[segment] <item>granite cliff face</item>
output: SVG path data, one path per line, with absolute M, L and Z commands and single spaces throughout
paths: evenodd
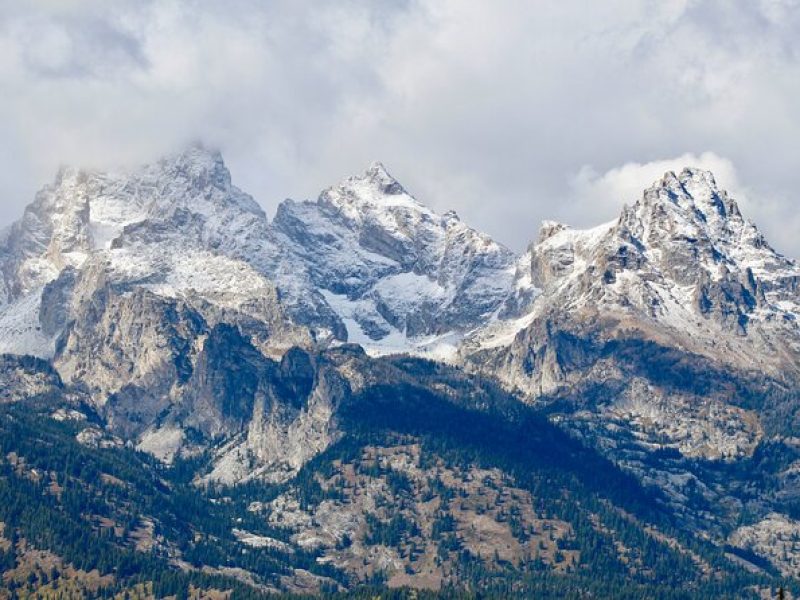
M 66 384 L 86 387 L 96 407 L 135 405 L 150 415 L 133 423 L 118 408 L 116 421 L 121 431 L 140 436 L 184 390 L 221 326 L 231 326 L 261 355 L 278 360 L 290 346 L 309 348 L 347 341 L 359 343 L 372 353 L 407 352 L 463 362 L 468 368 L 492 374 L 531 401 L 594 396 L 586 390 L 614 387 L 621 401 L 644 388 L 663 399 L 671 394 L 652 374 L 659 360 L 710 365 L 748 387 L 756 374 L 770 385 L 791 385 L 800 371 L 798 265 L 775 252 L 708 172 L 687 169 L 678 175 L 669 172 L 614 222 L 581 232 L 557 223 L 544 223 L 537 241 L 520 257 L 461 222 L 453 212 L 440 216 L 412 197 L 379 163 L 327 190 L 314 202 L 283 201 L 272 224 L 254 200 L 234 186 L 219 154 L 196 146 L 131 173 L 93 173 L 64 167 L 6 233 L 0 256 L 3 278 L 0 312 L 0 349 L 51 359 Z M 772 431 L 779 406 L 756 407 Z M 718 390 L 713 401 L 740 406 L 742 402 Z M 693 393 L 709 399 L 708 391 L 684 388 L 674 399 Z M 221 433 L 212 427 L 203 434 L 213 437 Z
M 795 452 L 781 440 L 797 431 L 800 370 L 800 300 L 796 284 L 800 267 L 771 248 L 757 228 L 743 217 L 734 200 L 718 187 L 711 173 L 687 169 L 678 174 L 668 173 L 613 222 L 585 231 L 577 231 L 558 223 L 545 223 L 538 240 L 519 261 L 518 289 L 529 289 L 534 299 L 521 317 L 493 324 L 462 345 L 463 361 L 473 369 L 494 374 L 529 401 L 548 411 L 553 419 L 622 466 L 665 491 L 674 510 L 695 527 L 724 536 L 746 509 L 767 518 L 765 507 L 776 501 L 775 491 L 747 492 L 751 475 L 720 480 L 720 472 L 754 469 L 766 450 L 789 457 Z M 782 489 L 780 503 L 793 496 L 790 470 L 775 473 L 764 467 L 772 489 Z
M 163 298 L 188 298 L 206 313 L 232 312 L 283 328 L 285 324 L 277 305 L 275 285 L 261 272 L 274 248 L 268 243 L 266 215 L 252 199 L 233 186 L 220 155 L 197 147 L 131 173 L 105 174 L 62 168 L 53 184 L 43 189 L 18 222 L 7 231 L 1 259 L 5 290 L 0 318 L 3 351 L 53 357 L 56 337 L 99 289 L 109 288 L 121 293 L 134 289 L 146 289 Z M 293 342 L 301 341 L 299 335 L 289 335 Z
M 440 216 L 416 200 L 378 163 L 374 163 L 363 176 L 349 178 L 337 186 L 324 190 L 316 202 L 284 202 L 278 209 L 273 225 L 279 239 L 297 264 L 303 265 L 313 286 L 342 320 L 349 341 L 384 351 L 421 351 L 455 346 L 463 333 L 478 327 L 498 310 L 506 295 L 514 273 L 514 256 L 509 250 L 461 222 L 453 211 Z
M 232 472 L 217 469 L 214 476 L 233 482 L 280 461 L 274 456 L 287 451 L 295 457 L 284 466 L 290 474 L 329 442 L 311 442 L 309 435 L 330 441 L 336 434 L 322 432 L 332 397 L 341 394 L 331 375 L 320 375 L 307 407 L 293 407 L 287 412 L 262 374 L 292 346 L 310 349 L 348 341 L 360 342 L 372 352 L 432 351 L 452 354 L 459 339 L 500 308 L 513 274 L 513 253 L 459 221 L 453 212 L 440 217 L 409 195 L 380 164 L 323 192 L 317 202 L 283 202 L 272 224 L 252 198 L 234 186 L 219 153 L 197 146 L 131 172 L 99 173 L 64 167 L 4 235 L 0 256 L 4 283 L 0 297 L 0 351 L 33 355 L 51 361 L 66 386 L 82 388 L 111 431 L 166 461 L 225 442 L 232 445 L 219 455 Z
M 461 350 L 467 361 L 476 366 L 491 364 L 501 378 L 533 399 L 563 392 L 597 378 L 587 377 L 587 372 L 605 362 L 608 369 L 616 368 L 628 378 L 631 365 L 625 354 L 614 355 L 618 347 L 643 343 L 694 358 L 699 366 L 709 362 L 727 368 L 730 374 L 756 375 L 794 382 L 800 374 L 800 299 L 796 284 L 800 269 L 797 264 L 774 251 L 753 224 L 743 218 L 734 200 L 718 187 L 710 173 L 687 169 L 679 175 L 670 173 L 646 191 L 637 203 L 624 209 L 618 220 L 584 232 L 557 223 L 545 223 L 537 241 L 519 261 L 523 268 L 516 287 L 532 288 L 535 299 L 522 317 L 494 324 L 477 333 Z M 616 358 L 625 358 L 626 364 L 614 364 Z

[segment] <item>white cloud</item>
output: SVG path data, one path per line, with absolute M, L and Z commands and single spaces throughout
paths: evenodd
M 757 220 L 784 251 L 800 256 L 800 241 L 785 231 L 800 178 L 796 163 L 800 124 L 800 16 L 798 0 L 614 0 L 607 2 L 497 0 L 346 0 L 332 4 L 301 0 L 197 2 L 170 0 L 0 1 L 0 181 L 3 191 L 0 221 L 13 218 L 62 162 L 94 166 L 146 160 L 198 138 L 221 147 L 238 183 L 271 210 L 285 196 L 303 197 L 381 158 L 411 191 L 438 208 L 455 208 L 464 219 L 519 249 L 534 235 L 542 218 L 557 218 L 588 225 L 594 217 L 609 216 L 617 201 L 599 195 L 628 193 L 636 174 L 663 157 L 723 157 L 714 170 L 735 164 L 739 190 L 745 185 Z
M 572 216 L 571 222 L 582 225 L 597 223 L 616 217 L 624 204 L 631 204 L 641 197 L 643 191 L 669 171 L 679 172 L 686 167 L 694 167 L 713 172 L 718 185 L 726 189 L 742 204 L 747 205 L 747 193 L 739 181 L 737 173 L 732 162 L 711 152 L 706 152 L 699 155 L 687 153 L 675 158 L 651 161 L 647 163 L 630 162 L 600 174 L 591 166 L 583 166 L 571 180 L 572 194 L 566 212 Z
M 571 178 L 570 186 L 572 191 L 567 202 L 561 205 L 560 215 L 568 223 L 580 226 L 588 226 L 614 219 L 619 214 L 623 204 L 631 204 L 641 197 L 643 191 L 669 171 L 678 173 L 687 166 L 711 171 L 720 187 L 728 191 L 737 202 L 744 215 L 761 227 L 771 242 L 780 249 L 796 247 L 795 232 L 800 230 L 800 216 L 791 201 L 786 198 L 772 196 L 769 192 L 755 193 L 742 182 L 733 162 L 712 152 L 705 152 L 699 155 L 689 153 L 673 158 L 641 163 L 633 162 L 599 173 L 592 166 L 584 166 Z

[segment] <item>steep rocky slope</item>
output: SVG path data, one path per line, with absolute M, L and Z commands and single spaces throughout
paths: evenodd
M 0 517 L 9 545 L 0 544 L 0 564 L 9 564 L 17 580 L 32 549 L 46 553 L 64 569 L 21 584 L 46 593 L 52 580 L 69 587 L 73 571 L 95 572 L 106 587 L 121 594 L 130 587 L 155 584 L 165 597 L 170 585 L 230 590 L 248 587 L 255 598 L 281 590 L 309 593 L 357 588 L 366 584 L 453 590 L 453 597 L 464 597 L 466 587 L 487 598 L 554 598 L 583 593 L 616 598 L 622 592 L 654 597 L 705 597 L 715 591 L 733 597 L 753 597 L 778 579 L 767 570 L 755 575 L 725 557 L 723 549 L 676 529 L 659 503 L 660 491 L 646 488 L 490 382 L 466 375 L 458 369 L 412 358 L 372 359 L 357 347 L 348 346 L 311 356 L 295 350 L 270 376 L 272 407 L 281 409 L 272 420 L 282 432 L 292 431 L 292 418 L 312 403 L 313 380 L 339 373 L 341 388 L 328 420 L 336 440 L 320 436 L 294 477 L 272 479 L 272 484 L 259 477 L 245 484 L 204 486 L 215 467 L 213 452 L 163 468 L 145 454 L 86 435 L 89 407 L 67 413 L 50 413 L 48 405 L 24 400 L 0 406 Z M 281 444 L 271 447 L 284 460 L 292 457 Z
M 414 199 L 378 165 L 322 193 L 318 202 L 283 202 L 273 225 L 252 198 L 235 187 L 219 153 L 195 145 L 183 152 L 131 172 L 103 173 L 64 168 L 6 232 L 0 252 L 4 286 L 0 299 L 0 351 L 49 358 L 65 384 L 84 389 L 113 432 L 168 461 L 178 452 L 199 451 L 218 437 L 231 441 L 230 451 L 219 477 L 230 481 L 247 476 L 250 470 L 232 466 L 233 456 L 248 451 L 262 468 L 270 461 L 265 441 L 287 433 L 250 426 L 251 411 L 268 412 L 269 395 L 258 385 L 266 356 L 279 359 L 291 346 L 310 347 L 351 339 L 379 352 L 443 347 L 451 353 L 457 340 L 499 307 L 511 278 L 513 257 L 506 249 L 461 223 L 453 214 L 438 216 Z M 245 389 L 221 385 L 218 379 L 250 365 Z M 236 392 L 249 398 L 232 420 L 219 406 Z M 300 442 L 290 470 L 299 468 L 308 449 Z M 227 363 L 208 361 L 226 351 L 235 356 Z M 230 325 L 241 338 L 221 336 Z M 232 440 L 248 430 L 244 443 Z
M 533 288 L 537 296 L 527 313 L 517 320 L 504 321 L 478 333 L 463 353 L 477 352 L 476 364 L 495 353 L 501 377 L 533 396 L 551 393 L 584 377 L 579 360 L 593 361 L 590 355 L 570 357 L 558 351 L 559 335 L 610 340 L 641 339 L 706 358 L 733 369 L 758 372 L 778 377 L 796 377 L 800 371 L 800 296 L 797 285 L 800 266 L 774 251 L 754 225 L 743 218 L 734 200 L 718 188 L 711 173 L 688 169 L 677 175 L 669 172 L 614 222 L 586 231 L 577 231 L 558 223 L 544 223 L 538 240 L 519 261 L 525 267 L 516 286 Z
M 70 428 L 73 441 L 98 452 L 144 451 L 194 489 L 259 490 L 238 518 L 269 525 L 227 531 L 235 551 L 270 548 L 296 567 L 292 574 L 262 579 L 281 589 L 366 583 L 388 577 L 391 584 L 434 587 L 508 577 L 587 574 L 596 543 L 614 549 L 597 554 L 625 582 L 655 586 L 669 569 L 652 557 L 665 552 L 691 582 L 731 568 L 723 554 L 769 579 L 775 572 L 796 576 L 800 457 L 796 436 L 800 423 L 800 267 L 774 250 L 707 171 L 668 173 L 613 222 L 585 231 L 545 222 L 537 242 L 519 257 L 449 213 L 440 216 L 415 199 L 379 164 L 322 192 L 317 201 L 284 201 L 271 222 L 251 197 L 235 187 L 219 154 L 197 146 L 133 172 L 103 174 L 65 168 L 4 234 L 0 246 L 0 333 L 2 404 L 30 406 Z M 691 547 L 690 536 L 700 536 L 709 547 Z M 411 358 L 408 354 L 446 360 L 446 364 Z
M 453 211 L 440 216 L 416 200 L 378 163 L 374 163 L 363 176 L 349 178 L 337 186 L 324 190 L 316 202 L 284 202 L 278 209 L 273 225 L 282 246 L 291 253 L 294 261 L 307 269 L 311 283 L 344 322 L 348 340 L 382 351 L 418 351 L 454 348 L 462 334 L 478 327 L 498 310 L 506 295 L 514 273 L 514 256 L 509 250 L 463 223 Z
M 43 189 L 21 219 L 4 234 L 0 251 L 3 279 L 0 296 L 0 350 L 52 357 L 56 339 L 76 309 L 103 286 L 122 290 L 144 288 L 160 296 L 188 301 L 211 321 L 258 321 L 271 330 L 261 338 L 265 351 L 326 340 L 355 341 L 379 352 L 443 348 L 451 351 L 463 334 L 480 326 L 504 301 L 514 270 L 512 252 L 462 223 L 453 213 L 438 215 L 410 196 L 379 164 L 323 192 L 317 202 L 283 202 L 272 225 L 253 199 L 235 187 L 219 154 L 195 145 L 184 152 L 129 173 L 99 173 L 63 168 L 53 184 Z
M 284 328 L 273 283 L 260 272 L 276 250 L 268 243 L 266 215 L 251 198 L 233 186 L 219 154 L 194 146 L 187 151 L 131 173 L 106 174 L 63 168 L 53 184 L 43 189 L 21 219 L 8 230 L 2 250 L 2 269 L 4 277 L 3 307 L 0 313 L 0 337 L 3 351 L 53 356 L 56 338 L 102 287 L 121 291 L 139 287 L 168 298 L 189 297 L 193 303 L 204 303 L 207 314 L 228 311 Z
M 688 526 L 731 538 L 733 546 L 756 535 L 733 532 L 745 513 L 754 524 L 746 532 L 760 531 L 793 513 L 797 495 L 792 482 L 795 463 L 793 442 L 800 408 L 800 297 L 797 286 L 800 267 L 772 249 L 754 225 L 743 218 L 734 200 L 719 189 L 710 173 L 689 169 L 678 174 L 668 173 L 615 221 L 587 231 L 576 231 L 557 223 L 545 223 L 538 240 L 519 261 L 522 266 L 517 288 L 532 289 L 535 299 L 523 317 L 492 324 L 462 347 L 463 358 L 471 368 L 496 374 L 508 387 L 518 389 L 530 402 L 544 407 L 556 421 L 644 480 L 660 486 Z M 765 459 L 765 455 L 782 457 L 780 467 Z

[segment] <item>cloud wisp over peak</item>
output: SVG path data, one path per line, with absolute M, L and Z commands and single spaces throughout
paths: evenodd
M 800 185 L 796 140 L 800 138 L 800 3 L 794 0 L 761 0 L 756 2 L 619 0 L 611 3 L 432 0 L 333 3 L 238 0 L 203 3 L 151 0 L 40 2 L 0 2 L 0 180 L 3 185 L 0 221 L 10 222 L 62 163 L 100 168 L 147 161 L 199 139 L 222 150 L 238 185 L 254 195 L 269 213 L 283 197 L 311 197 L 324 187 L 380 158 L 415 195 L 439 210 L 456 209 L 464 219 L 518 250 L 534 237 L 541 219 L 554 218 L 583 226 L 614 218 L 623 203 L 666 170 L 694 166 L 711 169 L 782 252 L 800 257 L 800 244 L 793 234 L 800 226 L 794 200 Z

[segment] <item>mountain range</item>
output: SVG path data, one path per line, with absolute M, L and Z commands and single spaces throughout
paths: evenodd
M 41 591 L 53 582 L 19 570 L 33 547 L 76 574 L 96 568 L 108 592 L 156 597 L 171 585 L 203 595 L 213 588 L 244 597 L 252 593 L 358 594 L 362 586 L 545 597 L 761 597 L 779 586 L 800 590 L 800 265 L 774 250 L 709 172 L 691 168 L 667 173 L 613 221 L 585 231 L 549 221 L 521 256 L 461 221 L 454 211 L 438 214 L 415 198 L 380 163 L 321 192 L 316 201 L 283 201 L 271 221 L 253 198 L 235 186 L 219 153 L 198 145 L 137 170 L 103 173 L 65 167 L 0 237 L 0 407 L 4 411 L 0 491 L 18 511 L 0 511 L 0 539 L 14 556 L 5 581 Z M 121 558 L 80 570 L 74 536 L 102 538 Z M 58 534 L 45 516 L 24 516 L 31 499 L 75 526 Z M 64 463 L 65 455 L 95 465 L 92 478 Z M 90 595 L 85 577 L 66 581 Z M 72 505 L 52 488 L 75 490 Z M 139 565 L 122 574 L 118 561 Z M 197 509 L 185 513 L 176 496 Z

